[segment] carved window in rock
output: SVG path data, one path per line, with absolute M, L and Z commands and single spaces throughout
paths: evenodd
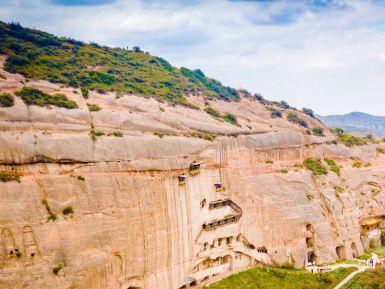
M 314 230 L 312 224 L 307 224 L 306 227 L 306 240 L 305 238 L 307 248 L 313 248 L 314 246 L 315 241 L 314 234 Z
M 355 258 L 359 257 L 358 250 L 356 244 L 353 242 L 351 245 L 352 252 L 353 258 Z

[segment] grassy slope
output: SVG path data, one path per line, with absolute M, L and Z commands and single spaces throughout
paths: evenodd
M 352 272 L 357 269 L 353 268 L 342 268 L 326 274 L 321 275 L 319 274 L 311 274 L 302 270 L 289 270 L 277 268 L 270 268 L 266 269 L 262 268 L 254 268 L 231 276 L 207 287 L 207 289 L 327 289 L 332 288 Z
M 366 271 L 355 276 L 348 284 L 343 287 L 343 289 L 385 289 L 385 268 L 381 268 L 383 269 L 370 270 Z
M 133 93 L 140 95 L 154 97 L 159 100 L 190 106 L 185 99 L 186 94 L 201 92 L 208 97 L 230 100 L 237 100 L 240 94 L 237 90 L 224 86 L 218 81 L 207 77 L 199 70 L 190 70 L 186 68 L 177 69 L 161 58 L 152 56 L 139 50 L 132 50 L 106 47 L 95 44 L 88 44 L 71 39 L 59 38 L 47 33 L 32 29 L 24 28 L 17 24 L 7 24 L 0 21 L 0 53 L 9 57 L 5 64 L 5 69 L 10 72 L 19 73 L 28 78 L 37 79 L 44 79 L 57 83 L 85 89 L 95 89 L 101 92 L 114 91 L 118 93 Z

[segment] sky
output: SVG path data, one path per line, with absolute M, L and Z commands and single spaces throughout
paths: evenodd
M 254 93 L 259 93 L 269 100 L 284 100 L 297 108 L 308 107 L 323 115 L 361 111 L 377 115 L 385 115 L 385 1 L 379 0 L 223 0 L 157 0 L 0 0 L 0 20 L 7 22 L 18 22 L 24 26 L 33 27 L 55 34 L 116 47 L 127 47 L 138 46 L 154 55 L 161 56 L 177 67 L 200 68 L 209 76 L 235 88 L 243 88 Z

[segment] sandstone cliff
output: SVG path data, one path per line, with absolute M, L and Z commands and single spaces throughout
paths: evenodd
M 0 172 L 13 172 L 20 175 L 20 181 L 0 182 L 0 289 L 68 288 L 91 289 L 180 289 L 207 284 L 238 270 L 254 265 L 291 262 L 302 268 L 308 261 L 322 263 L 363 254 L 361 221 L 367 217 L 385 215 L 384 192 L 384 155 L 375 150 L 381 143 L 351 148 L 330 142 L 336 137 L 327 131 L 325 137 L 310 136 L 305 129 L 282 118 L 271 118 L 271 113 L 263 103 L 245 96 L 238 101 L 206 100 L 201 96 L 192 96 L 187 100 L 201 109 L 190 109 L 132 95 L 101 94 L 91 91 L 88 100 L 82 98 L 80 90 L 43 81 L 29 81 L 20 75 L 8 73 L 1 68 L 0 92 L 14 93 L 27 85 L 51 94 L 61 92 L 79 105 L 78 109 L 69 110 L 64 108 L 28 106 L 17 96 L 15 106 L 0 108 Z M 341 177 L 330 171 L 325 176 L 315 176 L 301 165 L 306 158 L 332 158 L 341 168 Z M 208 105 L 220 113 L 230 113 L 238 118 L 238 126 L 213 118 L 202 109 Z M 323 127 L 318 121 L 297 111 L 313 127 Z M 86 103 L 98 104 L 102 110 L 90 113 Z M 372 165 L 356 169 L 352 164 L 358 160 Z M 189 169 L 193 162 L 201 165 L 196 175 Z M 279 109 L 285 117 L 292 109 Z M 204 139 L 205 134 L 216 136 L 214 140 Z M 105 133 L 93 137 L 91 131 Z

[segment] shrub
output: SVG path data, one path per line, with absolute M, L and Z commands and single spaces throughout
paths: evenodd
M 63 215 L 70 215 L 74 214 L 74 211 L 72 206 L 66 206 L 62 211 Z
M 297 164 L 294 164 L 294 168 L 299 169 L 303 169 L 304 165 L 303 167 L 303 164 L 299 163 L 295 163 Z
M 324 132 L 323 128 L 316 128 L 316 127 L 312 129 L 312 131 L 313 135 L 317 136 L 324 137 Z
M 34 88 L 26 87 L 26 86 L 15 94 L 21 97 L 25 104 L 30 105 L 34 105 L 43 106 L 52 105 L 69 109 L 73 109 L 79 107 L 74 101 L 68 100 L 65 94 L 60 94 L 50 95 L 39 90 Z
M 77 175 L 77 179 L 80 181 L 85 181 L 85 178 L 84 177 L 79 175 L 78 177 Z
M 292 263 L 286 262 L 282 264 L 278 267 L 280 268 L 288 270 L 292 270 L 296 268 L 295 267 Z
M 105 135 L 105 133 L 101 131 L 99 131 L 92 129 L 89 134 L 91 138 L 91 139 L 95 141 L 97 137 Z
M 279 106 L 285 109 L 286 109 L 290 108 L 289 104 L 285 101 L 282 101 L 278 103 Z
M 343 193 L 345 191 L 345 187 L 341 186 L 334 186 L 333 188 L 337 194 Z
M 349 147 L 357 146 L 361 146 L 366 144 L 365 140 L 359 137 L 354 136 L 349 134 L 343 133 L 338 133 L 338 137 L 340 142 L 346 146 Z
M 165 112 L 165 109 L 163 107 L 159 106 L 159 110 L 162 112 Z
M 53 268 L 52 271 L 54 275 L 58 275 L 59 273 L 64 267 L 63 265 L 59 265 L 59 266 Z
M 306 197 L 308 200 L 312 200 L 314 198 L 313 194 L 309 193 L 306 195 Z
M 57 220 L 57 218 L 56 214 L 53 213 L 50 208 L 47 200 L 43 198 L 42 203 L 45 207 L 48 215 L 47 222 L 52 221 L 50 220 L 55 221 Z
M 0 107 L 12 107 L 14 104 L 14 98 L 11 94 L 7 93 L 4 93 L 0 94 Z
M 97 104 L 93 104 L 87 103 L 87 104 L 89 111 L 93 112 L 100 111 L 101 109 L 101 107 Z
M 284 173 L 284 174 L 288 173 L 288 169 L 282 169 L 281 168 L 280 173 Z
M 231 114 L 225 114 L 227 115 L 223 115 L 222 118 L 222 119 L 231 124 L 239 126 L 239 125 L 235 116 Z
M 271 117 L 274 118 L 280 118 L 282 117 L 282 113 L 281 112 L 277 110 L 272 108 L 271 110 L 270 108 L 271 113 Z
M 287 116 L 287 120 L 293 123 L 295 123 L 300 125 L 304 127 L 308 127 L 308 125 L 306 121 L 300 118 L 295 114 L 293 113 L 289 113 Z
M 377 153 L 384 154 L 385 154 L 385 149 L 381 147 L 377 147 L 376 149 Z
M 306 168 L 312 171 L 314 175 L 327 175 L 327 169 L 324 167 L 319 159 L 317 159 L 307 158 L 303 163 Z
M 83 87 L 82 86 L 81 91 L 82 95 L 84 99 L 88 99 L 89 95 L 89 90 L 87 88 Z
M 221 116 L 221 114 L 212 108 L 210 107 L 208 107 L 204 109 L 204 111 L 214 118 L 220 118 Z
M 268 164 L 273 164 L 273 161 L 271 160 L 266 160 L 265 163 Z
M 352 165 L 353 168 L 361 168 L 363 165 L 363 163 L 359 161 L 355 161 Z
M 202 137 L 201 138 L 205 140 L 212 141 L 216 140 L 215 139 L 215 135 L 209 134 L 204 134 L 200 136 Z
M 337 176 L 340 176 L 341 174 L 341 168 L 336 164 L 334 160 L 326 158 L 324 158 L 325 163 L 329 166 L 330 170 L 334 172 Z
M 113 131 L 110 135 L 114 136 L 115 137 L 123 137 L 123 133 L 119 131 Z
M 315 117 L 314 115 L 314 111 L 312 109 L 306 108 L 302 108 L 302 112 L 314 118 Z
M 153 134 L 159 137 L 159 138 L 163 138 L 164 137 L 164 133 L 157 131 L 156 130 Z
M 376 244 L 374 239 L 371 239 L 369 243 L 369 247 L 372 249 L 375 249 L 376 248 Z
M 4 79 L 4 80 L 8 78 L 4 75 L 0 73 L 0 79 Z
M 20 175 L 18 173 L 12 172 L 0 172 L 0 182 L 8 182 L 15 181 L 19 183 L 20 183 Z

